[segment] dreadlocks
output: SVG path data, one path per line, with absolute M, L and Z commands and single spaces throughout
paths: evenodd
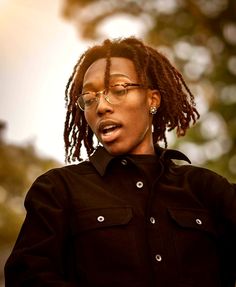
M 164 141 L 167 148 L 166 132 L 175 129 L 178 136 L 185 135 L 186 131 L 189 127 L 191 122 L 195 123 L 200 116 L 195 107 L 194 97 L 185 82 L 182 76 L 172 65 L 166 57 L 151 47 L 146 45 L 141 41 L 133 37 L 123 39 L 106 40 L 100 45 L 96 45 L 90 48 L 80 57 L 66 86 L 65 97 L 67 109 L 64 131 L 66 161 L 70 162 L 76 160 L 81 160 L 80 153 L 81 147 L 83 143 L 89 156 L 94 151 L 93 140 L 93 133 L 85 119 L 84 112 L 79 109 L 77 105 L 77 100 L 82 90 L 84 74 L 92 63 L 101 58 L 105 58 L 107 63 L 104 78 L 104 83 L 106 90 L 109 86 L 110 62 L 110 57 L 122 57 L 127 58 L 133 61 L 140 83 L 147 87 L 158 90 L 161 96 L 161 105 L 157 113 L 153 118 L 153 142 Z

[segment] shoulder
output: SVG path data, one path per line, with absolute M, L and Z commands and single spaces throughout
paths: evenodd
M 224 177 L 216 172 L 203 167 L 200 167 L 192 165 L 180 165 L 172 164 L 169 169 L 169 176 L 174 180 L 172 181 L 177 182 L 189 187 L 191 190 L 199 194 L 204 193 L 204 194 L 221 195 L 234 196 L 236 190 L 235 186 L 231 183 Z
M 198 180 L 200 180 L 204 182 L 207 181 L 215 180 L 216 181 L 227 181 L 227 179 L 222 176 L 214 171 L 206 168 L 189 164 L 187 165 L 178 165 L 174 163 L 170 166 L 170 172 L 173 174 L 180 176 L 186 176 L 193 179 Z
M 172 164 L 170 171 L 170 176 L 174 178 L 174 181 L 182 185 L 186 188 L 191 192 L 196 195 L 205 206 L 209 206 L 217 212 L 222 214 L 227 212 L 225 210 L 236 210 L 231 206 L 235 206 L 236 195 L 236 185 L 232 184 L 226 178 L 215 172 L 211 170 L 205 168 L 192 165 L 178 165 Z
M 90 161 L 85 161 L 78 164 L 67 165 L 62 167 L 54 168 L 50 170 L 39 176 L 37 180 L 41 180 L 45 178 L 47 178 L 51 180 L 57 179 L 64 178 L 67 176 L 79 175 L 83 175 L 93 173 L 95 172 L 95 168 L 94 167 L 91 163 Z
M 74 185 L 79 185 L 82 181 L 86 179 L 86 174 L 92 174 L 96 172 L 96 171 L 92 164 L 88 161 L 77 164 L 70 165 L 51 169 L 37 177 L 31 186 L 27 194 L 26 199 L 27 200 L 33 197 L 33 198 L 53 196 L 59 200 L 65 200 L 68 196 L 68 192 L 73 189 Z

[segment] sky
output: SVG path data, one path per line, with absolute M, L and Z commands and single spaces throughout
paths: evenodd
M 65 86 L 74 65 L 81 51 L 85 48 L 85 44 L 78 40 L 74 27 L 68 23 L 64 21 L 60 15 L 61 1 L 9 0 L 0 0 L 0 108 L 0 119 L 6 121 L 7 125 L 7 129 L 5 135 L 7 142 L 25 145 L 32 142 L 36 147 L 37 152 L 45 156 L 52 157 L 60 161 L 64 161 L 63 128 L 65 111 L 64 98 L 64 94 Z
M 61 13 L 63 0 L 0 0 L 0 120 L 7 122 L 7 128 L 4 135 L 6 142 L 21 145 L 34 144 L 39 155 L 50 157 L 64 163 L 64 153 L 63 132 L 65 113 L 64 92 L 66 83 L 79 56 L 91 43 L 81 40 L 74 26 L 62 18 Z M 115 37 L 135 35 L 139 28 L 134 21 L 122 18 L 122 26 L 117 17 L 113 22 L 103 26 L 101 34 Z

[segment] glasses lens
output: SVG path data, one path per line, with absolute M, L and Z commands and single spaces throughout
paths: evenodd
M 112 104 L 119 104 L 123 100 L 127 93 L 127 89 L 122 85 L 113 85 L 115 86 L 111 86 L 109 89 L 108 95 L 109 101 Z
M 81 110 L 84 110 L 85 108 L 83 97 L 84 96 L 79 96 L 78 100 L 77 101 L 78 104 Z
M 99 100 L 101 93 L 104 95 L 106 100 L 111 104 L 118 104 L 122 102 L 127 93 L 127 88 L 120 84 L 116 84 L 118 85 L 111 86 L 109 89 L 108 93 L 105 93 L 105 91 L 97 92 L 87 92 L 83 94 L 80 95 L 78 99 L 78 104 L 81 110 L 89 109 L 90 108 L 94 106 L 95 102 L 96 102 Z M 99 94 L 99 99 L 98 97 Z
M 95 94 L 91 92 L 86 92 L 88 93 L 85 93 L 80 96 L 79 95 L 78 101 L 79 107 L 83 110 L 91 107 L 96 100 L 96 96 Z

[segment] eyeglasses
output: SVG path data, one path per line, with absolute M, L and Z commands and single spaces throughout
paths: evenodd
M 78 106 L 79 105 L 80 109 L 84 111 L 85 110 L 90 109 L 96 106 L 96 105 L 99 101 L 101 95 L 103 95 L 105 100 L 109 103 L 113 105 L 120 104 L 125 98 L 129 90 L 133 88 L 144 88 L 144 86 L 140 84 L 132 83 L 122 83 L 124 84 L 119 84 L 111 85 L 108 90 L 104 89 L 106 90 L 96 92 L 92 91 L 85 92 L 80 95 L 77 101 Z

